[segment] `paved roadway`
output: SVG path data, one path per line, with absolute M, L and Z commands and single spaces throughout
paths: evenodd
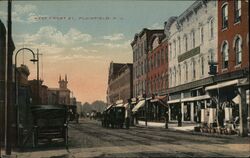
M 102 157 L 250 157 L 250 137 L 244 138 L 236 136 L 225 137 L 219 138 L 196 135 L 188 133 L 171 131 L 160 128 L 149 128 L 133 127 L 128 130 L 124 129 L 109 129 L 101 127 L 100 122 L 87 120 L 81 120 L 80 124 L 71 124 L 69 132 L 69 150 L 67 151 L 63 148 L 48 150 L 27 152 L 19 154 L 19 157 L 29 157 L 36 158 L 34 157 L 51 158 L 63 158 Z

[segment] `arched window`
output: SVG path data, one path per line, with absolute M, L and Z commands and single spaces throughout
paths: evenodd
M 202 26 L 200 29 L 200 43 L 202 44 L 204 41 L 204 31 Z
M 222 68 L 224 69 L 228 68 L 228 59 L 229 61 L 228 52 L 228 45 L 225 41 L 222 47 Z
M 228 26 L 228 6 L 226 3 L 224 6 L 223 4 L 222 11 L 222 29 L 229 27 Z
M 185 74 L 186 78 L 186 81 L 188 81 L 188 64 L 186 62 L 185 66 L 185 70 L 186 76 Z
M 181 67 L 182 66 L 178 65 L 179 75 L 179 84 L 181 84 Z
M 201 68 L 201 76 L 205 75 L 204 74 L 204 59 L 205 58 L 201 57 L 200 62 L 201 66 L 200 64 Z
M 234 20 L 235 22 L 239 22 L 241 18 L 241 0 L 235 0 L 234 3 Z
M 214 19 L 211 19 L 210 24 L 210 37 L 213 38 L 214 36 Z
M 169 43 L 169 47 L 170 59 L 172 59 L 172 50 L 171 43 Z
M 184 35 L 185 48 L 185 51 L 189 50 L 188 49 L 188 39 L 187 35 Z
M 194 59 L 192 63 L 193 75 L 193 79 L 197 78 L 196 77 L 196 65 Z
M 242 44 L 240 43 L 242 43 L 240 38 L 238 36 L 237 39 L 235 41 L 235 47 L 236 61 L 236 65 L 241 64 L 242 60 Z
M 191 36 L 192 34 L 192 45 L 194 49 L 195 47 L 195 31 L 192 31 Z

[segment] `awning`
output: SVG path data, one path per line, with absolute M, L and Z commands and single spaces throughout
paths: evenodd
M 174 99 L 176 100 L 171 100 L 167 102 L 168 104 L 179 103 L 182 101 L 179 99 Z
M 193 101 L 202 100 L 208 99 L 211 97 L 208 95 L 201 95 L 203 96 L 198 96 L 194 97 L 186 98 L 181 99 L 181 102 Z
M 132 110 L 133 112 L 137 112 L 139 108 L 145 105 L 145 100 L 141 100 L 141 102 L 140 100 Z
M 113 104 L 109 105 L 105 110 L 105 111 L 110 109 L 113 105 Z
M 237 85 L 239 83 L 239 79 L 235 79 L 237 80 L 228 81 L 216 84 L 216 85 L 209 86 L 204 89 L 207 91 L 217 89 L 218 89 L 229 86 L 233 85 Z
M 162 100 L 166 98 L 166 96 L 157 96 L 153 99 L 149 101 L 152 102 L 156 102 L 160 100 Z
M 122 104 L 116 104 L 115 107 L 123 107 L 125 105 L 121 103 Z
M 232 100 L 235 104 L 239 104 L 240 96 L 239 94 L 234 98 Z M 246 93 L 246 103 L 249 104 L 249 98 L 250 100 L 249 95 L 249 90 L 247 90 Z
M 129 106 L 128 102 L 127 104 L 126 102 L 123 106 L 127 109 Z

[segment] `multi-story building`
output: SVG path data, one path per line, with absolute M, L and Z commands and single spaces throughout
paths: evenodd
M 226 0 L 222 1 L 218 1 L 218 7 L 217 5 L 218 13 L 218 50 L 217 48 L 218 56 L 218 74 L 214 76 L 214 83 L 210 86 L 206 87 L 206 91 L 212 96 L 218 100 L 217 105 L 219 105 L 219 108 L 225 111 L 225 116 L 224 121 L 231 121 L 238 116 L 240 116 L 242 127 L 247 125 L 247 117 L 246 116 L 250 117 L 249 96 L 249 15 L 248 11 L 249 7 L 248 1 L 244 0 Z M 243 135 L 247 133 L 242 130 Z M 248 129 L 250 126 L 250 118 L 249 122 Z M 244 127 L 245 131 L 246 127 Z
M 166 93 L 168 86 L 167 70 L 168 62 L 168 53 L 167 40 L 165 40 L 165 35 L 163 32 L 160 34 L 158 34 L 151 37 L 151 39 L 149 43 L 148 62 L 148 70 L 147 79 L 149 84 L 148 87 L 148 92 L 149 96 L 153 94 L 156 95 L 166 95 Z
M 115 63 L 111 62 L 110 64 L 109 71 L 108 83 L 107 94 L 107 103 L 109 104 L 113 104 L 117 103 L 115 102 L 122 99 L 123 103 L 127 103 L 129 98 L 130 99 L 131 99 L 133 95 L 132 87 L 133 69 L 133 65 L 128 63 L 124 64 L 120 63 Z
M 65 79 L 61 79 L 61 75 L 59 78 L 59 82 L 58 80 L 59 86 L 59 88 L 48 88 L 48 104 L 59 104 L 70 105 L 70 91 L 67 87 L 68 82 L 67 77 L 67 75 L 65 75 Z
M 146 87 L 147 69 L 147 55 L 149 48 L 149 43 L 152 35 L 156 35 L 164 33 L 163 32 L 163 30 L 151 30 L 144 28 L 139 34 L 135 34 L 134 39 L 131 43 L 131 44 L 133 51 L 133 97 L 135 98 L 144 94 L 146 94 Z
M 200 115 L 200 109 L 206 106 L 207 100 L 209 96 L 205 94 L 204 88 L 207 84 L 212 83 L 212 79 L 208 73 L 209 71 L 209 62 L 216 61 L 217 57 L 216 53 L 217 49 L 217 1 L 196 1 L 178 17 L 170 17 L 165 26 L 165 33 L 168 41 L 169 61 L 168 69 L 169 87 L 168 91 L 169 95 L 169 99 L 168 104 L 170 105 L 169 112 L 170 120 L 177 120 L 177 115 L 181 110 L 182 116 L 182 121 L 199 121 Z

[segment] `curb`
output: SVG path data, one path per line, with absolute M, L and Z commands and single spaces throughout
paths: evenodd
M 155 129 L 159 128 L 157 129 L 162 129 L 168 131 L 174 132 L 183 133 L 194 135 L 203 136 L 209 137 L 222 138 L 235 138 L 239 136 L 237 135 L 220 135 L 218 134 L 204 133 L 192 131 L 187 131 L 175 129 L 170 128 L 166 129 L 162 127 L 151 127 L 147 126 L 135 125 L 135 127 L 142 128 Z

